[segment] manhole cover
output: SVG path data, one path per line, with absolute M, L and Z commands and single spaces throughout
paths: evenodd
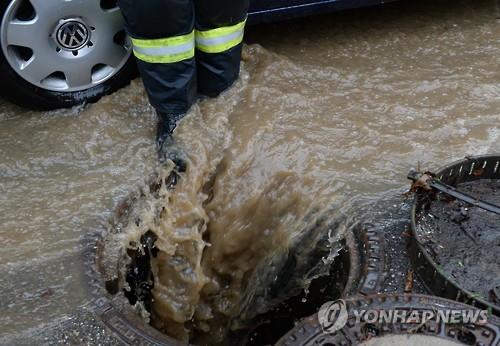
M 277 345 L 284 346 L 329 345 L 370 345 L 454 345 L 458 344 L 475 345 L 486 345 L 497 346 L 500 341 L 500 335 L 499 320 L 491 316 L 486 323 L 461 323 L 445 323 L 443 319 L 430 318 L 424 323 L 422 316 L 437 316 L 440 312 L 469 311 L 479 314 L 479 310 L 464 304 L 441 298 L 423 295 L 397 294 L 383 294 L 365 297 L 353 297 L 345 299 L 339 309 L 331 309 L 332 314 L 327 314 L 331 319 L 329 325 L 323 321 L 321 325 L 317 313 L 305 319 L 278 341 Z M 336 322 L 341 319 L 341 323 L 338 327 Z M 364 316 L 359 321 L 357 316 Z M 416 318 L 410 319 L 413 314 Z
M 500 216 L 453 198 L 443 193 L 418 193 L 412 212 L 412 230 L 413 236 L 410 252 L 415 269 L 430 291 L 437 295 L 465 302 L 479 307 L 491 309 L 496 315 L 500 314 L 500 259 L 498 255 L 500 244 Z M 480 156 L 466 159 L 450 165 L 440 170 L 436 175 L 436 179 L 476 198 L 495 204 L 500 205 L 500 156 Z

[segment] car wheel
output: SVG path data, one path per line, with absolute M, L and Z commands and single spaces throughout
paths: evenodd
M 0 57 L 0 78 L 2 85 L 2 94 L 10 100 L 22 106 L 34 109 L 51 109 L 72 106 L 86 102 L 93 102 L 127 84 L 137 74 L 135 63 L 131 55 L 131 44 L 123 29 L 123 19 L 115 1 L 101 0 L 0 0 L 0 14 L 1 18 L 0 35 L 1 44 Z

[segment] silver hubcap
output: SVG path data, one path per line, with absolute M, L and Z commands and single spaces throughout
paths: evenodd
M 13 0 L 8 7 L 4 16 L 0 30 L 0 35 L 3 52 L 9 64 L 19 75 L 30 83 L 44 89 L 55 91 L 81 91 L 101 83 L 115 75 L 127 61 L 131 53 L 131 45 L 123 30 L 123 20 L 118 8 L 112 1 L 94 0 Z
M 53 36 L 56 40 L 56 44 L 62 49 L 73 51 L 78 50 L 84 47 L 90 40 L 90 31 L 86 24 L 78 18 L 73 19 L 61 20 L 59 24 L 56 28 Z

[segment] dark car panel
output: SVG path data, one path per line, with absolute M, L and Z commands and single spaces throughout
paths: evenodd
M 263 11 L 271 9 L 280 8 L 285 8 L 304 4 L 314 2 L 310 0 L 251 0 L 251 11 L 255 10 L 259 11 Z
M 266 22 L 270 22 L 327 12 L 331 12 L 346 9 L 351 9 L 395 1 L 397 0 L 322 0 L 324 1 L 316 0 L 251 0 L 250 8 L 248 18 L 249 24 L 254 24 Z

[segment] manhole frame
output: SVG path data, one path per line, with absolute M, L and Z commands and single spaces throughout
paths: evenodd
M 353 308 L 377 310 L 394 310 L 399 311 L 403 310 L 410 311 L 414 309 L 431 310 L 447 308 L 459 310 L 475 308 L 462 303 L 439 297 L 420 294 L 389 293 L 365 296 L 352 296 L 344 299 L 349 317 L 345 326 L 336 332 L 331 334 L 324 333 L 316 313 L 304 319 L 277 342 L 276 346 L 336 345 L 354 345 L 367 340 L 370 336 L 363 332 L 377 331 L 381 334 L 375 336 L 394 335 L 401 335 L 416 334 L 441 337 L 451 341 L 457 341 L 459 336 L 454 326 L 446 324 L 442 321 L 433 324 L 432 320 L 415 330 L 411 330 L 408 325 L 403 323 L 387 324 L 362 322 L 358 324 L 353 321 L 351 312 Z M 467 324 L 466 328 L 477 338 L 490 338 L 491 342 L 487 344 L 478 342 L 477 345 L 496 346 L 500 341 L 500 320 L 492 315 L 486 324 L 482 325 Z
M 410 259 L 415 271 L 423 283 L 426 289 L 436 295 L 468 304 L 483 309 L 490 309 L 495 315 L 500 316 L 500 306 L 494 304 L 479 297 L 475 294 L 466 289 L 461 287 L 459 283 L 442 271 L 428 252 L 418 236 L 417 229 L 418 216 L 423 205 L 424 195 L 417 195 L 413 203 L 411 210 L 411 236 L 409 250 Z M 474 181 L 482 179 L 500 179 L 500 154 L 490 154 L 492 155 L 471 156 L 442 167 L 436 173 L 436 178 L 453 187 L 462 182 Z

